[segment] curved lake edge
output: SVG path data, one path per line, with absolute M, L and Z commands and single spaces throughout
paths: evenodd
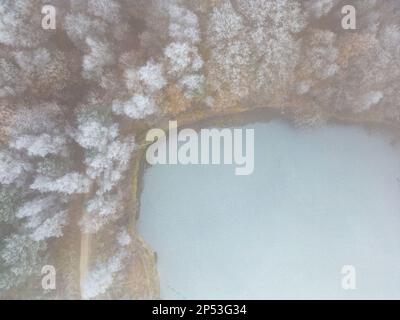
M 233 110 L 226 110 L 226 112 L 207 115 L 202 114 L 196 118 L 192 117 L 191 113 L 187 114 L 180 114 L 175 117 L 164 118 L 151 127 L 158 128 L 163 128 L 167 133 L 168 123 L 169 120 L 177 120 L 178 124 L 178 129 L 190 127 L 196 130 L 213 127 L 217 128 L 245 126 L 250 124 L 261 123 L 266 123 L 275 120 L 281 121 L 298 130 L 306 130 L 312 128 L 299 128 L 294 125 L 293 120 L 292 108 L 282 109 L 267 107 L 248 110 L 240 108 Z M 147 130 L 139 136 L 137 141 L 139 145 L 145 146 L 136 151 L 133 163 L 133 168 L 132 191 L 135 208 L 130 220 L 131 229 L 139 240 L 141 244 L 141 250 L 146 260 L 152 276 L 150 280 L 148 291 L 153 293 L 150 298 L 160 299 L 160 284 L 157 266 L 157 256 L 155 251 L 145 242 L 137 228 L 141 213 L 141 207 L 140 200 L 144 187 L 144 176 L 145 172 L 150 166 L 146 161 L 145 155 L 147 148 L 145 141 Z M 384 121 L 360 117 L 359 115 L 341 115 L 332 113 L 325 116 L 327 122 L 319 127 L 339 125 L 358 127 L 370 133 L 376 132 L 384 134 L 391 137 L 393 143 L 397 144 L 400 140 L 400 124 Z

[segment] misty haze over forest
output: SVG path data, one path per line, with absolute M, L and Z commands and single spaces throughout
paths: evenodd
M 335 117 L 398 127 L 400 120 L 400 7 L 398 0 L 310 0 L 304 1 L 278 0 L 1 0 L 0 8 L 0 298 L 78 299 L 83 298 L 117 299 L 128 298 L 157 298 L 157 276 L 153 274 L 154 261 L 150 251 L 135 229 L 140 203 L 131 186 L 139 179 L 136 168 L 140 167 L 143 132 L 168 119 L 178 119 L 182 114 L 195 121 L 208 115 L 215 116 L 260 108 L 280 109 L 298 128 L 322 126 Z M 43 265 L 53 265 L 57 271 L 57 290 L 41 290 L 41 272 Z M 356 8 L 357 30 L 344 30 L 341 23 L 343 6 L 349 4 Z M 42 7 L 51 4 L 56 10 L 56 29 L 42 29 Z

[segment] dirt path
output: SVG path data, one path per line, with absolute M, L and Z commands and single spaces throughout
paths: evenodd
M 88 271 L 89 264 L 90 240 L 90 235 L 86 233 L 81 233 L 81 237 L 80 258 L 80 287 L 81 299 L 83 296 L 83 290 L 82 285 Z

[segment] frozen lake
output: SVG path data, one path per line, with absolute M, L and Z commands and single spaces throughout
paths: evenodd
M 255 128 L 255 171 L 250 176 L 235 176 L 233 166 L 221 165 L 155 165 L 144 172 L 144 188 L 141 198 L 141 212 L 139 230 L 144 238 L 157 253 L 161 287 L 161 299 L 235 299 L 382 298 L 400 298 L 400 188 L 397 179 L 400 175 L 400 147 L 391 145 L 390 137 L 378 132 L 368 133 L 360 127 L 334 125 L 317 129 L 295 129 L 284 122 L 276 120 L 267 123 L 251 124 L 242 128 Z M 344 290 L 341 286 L 345 275 L 340 272 L 345 264 L 355 267 L 355 289 Z

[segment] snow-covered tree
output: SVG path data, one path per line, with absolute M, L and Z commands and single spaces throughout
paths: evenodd
M 44 220 L 30 235 L 31 239 L 35 241 L 41 241 L 46 239 L 55 237 L 59 237 L 63 235 L 63 228 L 67 223 L 67 211 L 62 211 L 56 213 L 52 216 Z
M 16 182 L 17 179 L 22 178 L 24 174 L 32 170 L 31 164 L 21 159 L 17 156 L 8 151 L 4 150 L 0 152 L 0 184 L 8 185 L 12 183 Z
M 26 235 L 15 234 L 4 239 L 4 246 L 0 253 L 1 264 L 4 268 L 0 274 L 0 290 L 6 290 L 19 285 L 28 279 L 32 275 L 39 272 L 42 265 L 43 259 L 42 255 L 46 247 L 45 243 L 42 241 L 35 241 Z
M 123 247 L 126 246 L 128 246 L 132 241 L 131 237 L 125 228 L 118 233 L 117 238 L 118 244 Z
M 223 88 L 228 88 L 229 92 L 239 98 L 247 96 L 253 91 L 260 92 L 271 97 L 273 93 L 288 87 L 292 79 L 295 68 L 299 60 L 300 42 L 293 35 L 303 30 L 306 25 L 306 21 L 299 2 L 283 0 L 275 1 L 258 0 L 252 1 L 238 1 L 236 11 L 229 0 L 225 0 L 211 12 L 208 23 L 209 27 L 207 33 L 209 46 L 211 50 L 211 58 L 209 66 L 209 82 L 213 88 L 219 91 Z M 245 26 L 244 20 L 248 21 Z
M 194 13 L 187 9 L 181 6 L 173 4 L 169 6 L 168 11 L 171 21 L 169 27 L 169 33 L 170 37 L 175 39 L 179 41 L 183 41 L 188 42 L 194 44 L 200 42 L 199 27 L 198 18 Z
M 92 79 L 97 79 L 102 76 L 105 67 L 109 66 L 115 63 L 115 58 L 112 50 L 106 42 L 99 39 L 96 39 L 89 37 L 86 38 L 86 43 L 90 49 L 90 53 L 85 55 L 83 59 L 83 74 L 85 78 Z
M 333 45 L 336 39 L 336 35 L 330 31 L 326 31 L 318 30 L 313 33 L 311 41 L 310 46 L 309 56 L 307 60 L 309 62 L 312 69 L 320 79 L 324 79 L 329 77 L 335 74 L 339 68 L 336 62 L 338 55 L 338 49 Z
M 164 51 L 165 56 L 168 60 L 168 72 L 173 75 L 179 76 L 186 72 L 196 72 L 200 70 L 203 66 L 203 62 L 201 58 L 198 53 L 197 47 L 192 46 L 188 43 L 177 42 L 173 42 L 166 47 Z
M 179 5 L 171 5 L 168 10 L 170 22 L 169 27 L 169 35 L 172 41 L 164 49 L 164 55 L 166 62 L 166 67 L 170 82 L 175 81 L 184 94 L 187 99 L 192 99 L 196 94 L 201 95 L 204 88 L 205 78 L 201 73 L 204 63 L 202 57 L 200 56 L 198 47 L 200 40 L 200 33 L 198 19 L 195 13 Z
M 16 213 L 16 217 L 22 219 L 20 218 L 24 218 L 34 216 L 54 206 L 56 199 L 57 198 L 53 195 L 49 196 L 36 198 L 32 200 L 27 202 L 22 206 L 20 207 Z
M 37 175 L 45 176 L 53 179 L 58 178 L 62 176 L 66 173 L 73 171 L 74 164 L 68 159 L 68 156 L 63 157 L 61 156 L 47 156 L 42 159 L 38 159 L 36 166 L 36 171 L 35 169 Z
M 118 100 L 113 102 L 112 110 L 119 115 L 123 114 L 133 119 L 143 119 L 150 115 L 154 114 L 158 109 L 156 104 L 154 100 L 151 96 L 142 95 L 140 94 L 136 94 L 130 99 L 124 102 L 118 101 Z
M 65 133 L 64 126 L 65 128 L 65 117 L 62 113 L 59 106 L 53 102 L 45 102 L 47 103 L 36 104 L 29 106 L 24 105 L 20 106 L 15 110 L 15 114 L 13 118 L 13 124 L 11 128 L 11 135 L 14 140 L 23 135 L 39 135 L 43 133 L 47 133 L 51 135 L 57 135 Z
M 109 126 L 104 125 L 98 120 L 94 118 L 86 118 L 83 116 L 78 119 L 78 125 L 76 133 L 74 134 L 74 138 L 79 145 L 86 149 L 94 149 L 101 150 L 107 147 L 108 142 L 114 140 L 118 135 L 118 124 L 113 124 Z
M 123 211 L 122 199 L 120 194 L 109 194 L 123 178 L 123 173 L 127 170 L 131 156 L 135 146 L 133 138 L 129 139 L 123 142 L 117 140 L 109 143 L 106 150 L 102 152 L 95 153 L 89 156 L 84 160 L 87 165 L 87 174 L 93 179 L 97 180 L 97 191 L 95 196 L 87 201 L 86 206 L 86 211 L 80 223 L 82 228 L 86 232 L 91 233 L 96 232 L 102 228 L 108 223 L 117 219 Z
M 93 270 L 89 271 L 89 272 L 84 280 L 82 287 L 83 291 L 83 299 L 91 299 L 96 297 L 102 294 L 106 293 L 107 289 L 111 287 L 116 273 L 120 272 L 124 267 L 124 261 L 128 256 L 128 252 L 124 250 L 120 250 L 117 254 L 111 257 L 103 263 L 97 263 Z
M 153 93 L 162 89 L 166 85 L 166 81 L 163 76 L 162 64 L 158 64 L 153 61 L 149 61 L 145 66 L 141 67 L 138 71 L 138 78 L 143 84 L 147 92 Z
M 37 156 L 44 157 L 49 154 L 57 154 L 61 152 L 65 147 L 66 139 L 64 136 L 52 136 L 45 133 L 38 136 L 32 135 L 24 135 L 20 136 L 14 141 L 10 143 L 11 147 L 17 150 L 26 150 L 29 156 Z
M 120 18 L 120 6 L 118 2 L 113 0 L 89 0 L 88 3 L 88 12 L 93 15 L 101 18 L 110 23 L 118 23 L 118 22 Z
M 15 96 L 23 92 L 26 88 L 22 75 L 16 64 L 9 59 L 0 58 L 0 98 L 5 98 L 11 96 Z
M 131 137 L 122 142 L 118 140 L 110 141 L 106 148 L 103 152 L 93 153 L 88 156 L 85 161 L 87 165 L 87 175 L 93 179 L 103 174 L 103 183 L 107 185 L 106 181 L 109 180 L 109 183 L 116 182 L 116 179 L 120 177 L 123 172 L 127 167 L 133 151 L 135 147 L 134 138 Z
M 216 45 L 219 43 L 225 43 L 226 41 L 230 41 L 241 33 L 244 29 L 243 19 L 234 9 L 230 1 L 224 0 L 217 6 L 213 10 L 210 15 L 209 21 L 209 25 L 208 36 L 212 44 Z
M 86 206 L 86 210 L 88 214 L 96 214 L 104 216 L 113 215 L 117 212 L 120 199 L 119 195 L 109 196 L 100 195 L 96 196 L 87 202 Z
M 109 113 L 94 112 L 90 109 L 83 109 L 77 118 L 77 129 L 73 135 L 75 140 L 84 150 L 85 157 L 84 162 L 86 169 L 86 174 L 95 185 L 95 195 L 86 202 L 86 210 L 80 223 L 83 231 L 91 233 L 96 232 L 103 228 L 106 224 L 119 218 L 123 208 L 121 204 L 122 196 L 110 194 L 118 183 L 123 179 L 123 174 L 128 168 L 129 162 L 135 147 L 135 140 L 133 136 L 121 137 L 118 129 L 118 125 L 112 120 Z
M 96 195 L 91 199 L 86 202 L 86 211 L 81 219 L 80 224 L 82 231 L 86 233 L 95 233 L 102 229 L 106 225 L 118 219 L 121 215 L 123 213 L 122 208 L 122 198 L 120 194 L 99 194 L 101 195 Z
M 202 91 L 205 84 L 205 78 L 203 75 L 197 74 L 191 74 L 183 77 L 179 80 L 178 85 L 181 89 L 182 88 L 185 93 L 185 97 L 191 98 L 197 95 L 201 95 L 203 93 Z
M 23 193 L 23 189 L 17 188 L 12 186 L 8 187 L 0 185 L 0 223 L 11 224 L 16 223 L 16 213 L 18 208 L 22 201 L 24 196 Z
M 305 0 L 304 3 L 306 10 L 310 12 L 313 17 L 317 18 L 317 19 L 327 15 L 331 10 L 339 1 L 340 0 L 317 0 L 319 1 L 311 0 Z
M 51 35 L 40 27 L 42 17 L 40 9 L 43 2 L 40 0 L 33 0 L 29 1 L 23 0 L 3 0 L 0 7 L 0 43 L 6 45 L 10 46 L 31 48 L 45 42 L 48 38 Z
M 297 87 L 296 90 L 297 94 L 302 95 L 310 93 L 315 84 L 321 84 L 321 81 L 331 78 L 336 74 L 337 74 L 340 68 L 337 60 L 339 59 L 339 50 L 336 45 L 337 35 L 330 31 L 315 29 L 311 29 L 308 33 L 309 38 L 304 44 L 305 50 L 304 55 L 306 58 L 299 63 L 299 69 L 303 79 L 297 83 Z M 321 90 L 318 88 L 314 90 Z
M 112 108 L 113 112 L 118 115 L 125 115 L 132 119 L 143 119 L 153 114 L 158 111 L 158 107 L 155 101 L 155 96 L 166 86 L 166 80 L 163 73 L 164 73 L 162 64 L 156 62 L 150 59 L 145 65 L 139 68 L 132 68 L 126 69 L 124 73 L 125 83 L 131 97 L 126 100 L 121 100 L 117 99 L 113 101 Z
M 392 55 L 393 55 L 393 58 L 399 57 L 400 53 L 400 26 L 398 25 L 389 25 L 384 28 L 383 29 L 381 35 L 381 42 L 383 47 Z
M 74 13 L 70 13 L 66 15 L 64 23 L 64 27 L 69 37 L 75 44 L 79 46 L 80 44 L 85 42 L 86 36 L 94 34 L 104 34 L 107 28 L 107 24 L 103 21 L 96 19 L 94 19 L 86 14 L 81 12 Z
M 360 103 L 361 107 L 356 110 L 359 112 L 369 110 L 371 107 L 379 103 L 379 102 L 383 97 L 383 93 L 380 91 L 370 91 L 364 95 Z
M 72 172 L 65 175 L 57 179 L 52 179 L 48 177 L 42 176 L 37 176 L 31 185 L 30 184 L 30 189 L 38 191 L 43 193 L 50 192 L 55 192 L 69 195 L 89 192 L 92 182 L 89 178 L 82 174 L 77 172 Z

